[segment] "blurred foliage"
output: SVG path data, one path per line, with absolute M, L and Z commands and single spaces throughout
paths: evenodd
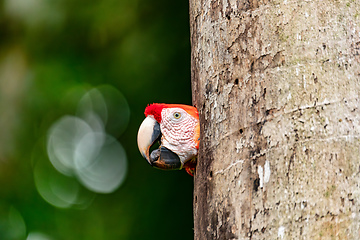
M 146 0 L 2 0 L 0 6 L 0 122 L 2 129 L 0 139 L 0 223 L 0 240 L 35 239 L 73 240 L 152 239 L 193 239 L 192 198 L 192 178 L 183 171 L 162 171 L 151 168 L 138 152 L 136 141 L 137 130 L 144 118 L 143 111 L 147 104 L 154 102 L 179 103 L 191 104 L 189 27 L 188 20 L 188 1 Z M 77 105 L 84 93 L 101 84 L 108 84 L 115 87 L 126 97 L 130 110 L 130 121 L 125 131 L 117 138 L 127 152 L 128 170 L 124 183 L 112 194 L 93 194 L 92 201 L 84 207 L 57 208 L 46 202 L 40 195 L 35 186 L 34 173 L 36 164 L 42 165 L 48 174 L 59 174 L 50 164 L 46 151 L 46 139 L 49 128 L 62 116 L 75 114 Z

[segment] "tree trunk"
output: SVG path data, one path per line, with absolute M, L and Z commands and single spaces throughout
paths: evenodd
M 333 0 L 293 1 L 281 0 L 190 0 L 190 16 L 192 51 L 192 76 L 193 100 L 199 111 L 201 124 L 201 142 L 194 186 L 194 216 L 195 239 L 360 239 L 360 98 L 360 4 L 358 0 L 339 1 Z

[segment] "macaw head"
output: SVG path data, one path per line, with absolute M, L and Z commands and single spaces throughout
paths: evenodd
M 139 149 L 143 157 L 154 167 L 161 169 L 165 169 L 172 170 L 185 168 L 188 173 L 192 176 L 197 162 L 193 159 L 197 156 L 199 145 L 200 129 L 198 112 L 196 108 L 191 106 L 178 104 L 156 104 L 154 103 L 147 106 L 145 110 L 145 119 L 142 123 L 138 132 L 137 141 Z M 151 147 L 159 140 L 159 147 L 151 152 Z

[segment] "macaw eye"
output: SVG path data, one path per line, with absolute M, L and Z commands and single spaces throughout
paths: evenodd
M 175 119 L 179 119 L 181 117 L 181 113 L 177 112 L 176 111 L 173 115 Z

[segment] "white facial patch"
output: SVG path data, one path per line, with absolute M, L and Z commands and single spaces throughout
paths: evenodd
M 162 119 L 160 126 L 161 127 L 162 137 L 161 141 L 163 146 L 167 148 L 177 154 L 183 164 L 187 161 L 191 159 L 197 154 L 196 143 L 194 140 L 195 134 L 195 130 L 198 120 L 189 114 L 182 108 L 164 108 L 161 113 Z

